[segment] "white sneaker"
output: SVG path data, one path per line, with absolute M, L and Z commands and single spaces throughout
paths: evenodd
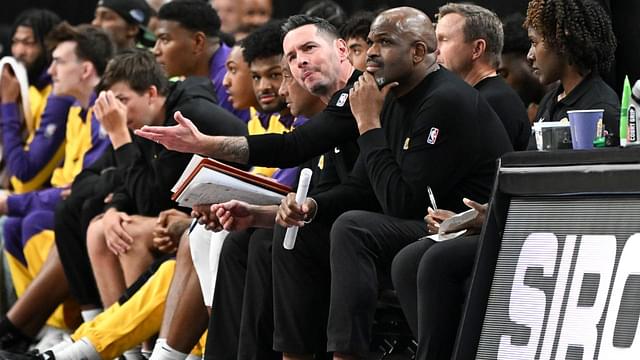
M 36 350 L 40 353 L 43 353 L 47 350 L 57 346 L 67 346 L 73 343 L 73 341 L 70 336 L 65 330 L 45 325 L 36 337 L 37 342 L 30 347 L 30 350 Z
M 134 348 L 133 348 L 124 352 L 120 358 L 122 360 L 146 360 L 147 358 L 142 354 L 141 347 L 139 346 Z

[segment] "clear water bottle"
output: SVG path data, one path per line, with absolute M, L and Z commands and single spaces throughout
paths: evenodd
M 640 80 L 635 82 L 635 83 L 632 89 L 631 97 L 629 100 L 629 106 L 627 111 L 628 133 L 628 145 L 640 145 L 640 126 L 639 122 L 640 102 Z

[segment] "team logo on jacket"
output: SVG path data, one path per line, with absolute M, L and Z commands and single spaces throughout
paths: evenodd
M 410 141 L 410 137 L 407 137 L 404 142 L 403 149 L 403 150 L 407 150 L 409 149 Z
M 338 107 L 343 107 L 345 104 L 348 98 L 348 93 L 342 93 L 338 99 L 336 105 Z
M 430 144 L 435 144 L 439 133 L 439 129 L 435 127 L 432 127 L 430 131 L 427 139 L 427 143 Z
M 52 138 L 55 133 L 57 129 L 57 125 L 53 123 L 49 123 L 45 128 L 45 130 L 44 134 L 46 138 Z

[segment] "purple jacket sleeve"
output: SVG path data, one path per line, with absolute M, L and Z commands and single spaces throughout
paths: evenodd
M 83 169 L 84 169 L 92 165 L 97 159 L 101 157 L 110 144 L 110 142 L 106 132 L 101 130 L 101 126 L 95 115 L 95 111 L 91 117 L 91 148 L 85 153 L 83 161 Z
M 61 199 L 62 188 L 50 188 L 16 195 L 12 195 L 8 197 L 8 216 L 23 217 L 33 211 L 40 210 L 47 210 L 54 211 L 57 204 Z
M 70 97 L 50 95 L 47 99 L 47 104 L 41 117 L 40 126 L 36 130 L 28 149 L 25 149 L 21 132 L 22 123 L 18 107 L 16 103 L 3 104 L 1 107 L 3 132 L 4 156 L 10 174 L 22 181 L 27 181 L 35 177 L 52 158 L 65 139 L 66 122 L 69 109 L 74 100 Z
M 292 167 L 294 168 L 279 169 L 272 175 L 272 179 L 276 181 L 281 184 L 286 185 L 294 189 L 297 185 L 296 180 L 298 179 L 298 175 L 300 170 L 298 167 Z

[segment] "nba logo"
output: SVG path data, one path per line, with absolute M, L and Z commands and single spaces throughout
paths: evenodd
M 439 133 L 439 129 L 435 127 L 432 127 L 428 136 L 427 141 L 428 144 L 435 144 L 436 141 Z
M 337 107 L 341 107 L 345 105 L 346 101 L 347 101 L 348 95 L 347 93 L 342 93 L 337 101 L 336 105 Z

